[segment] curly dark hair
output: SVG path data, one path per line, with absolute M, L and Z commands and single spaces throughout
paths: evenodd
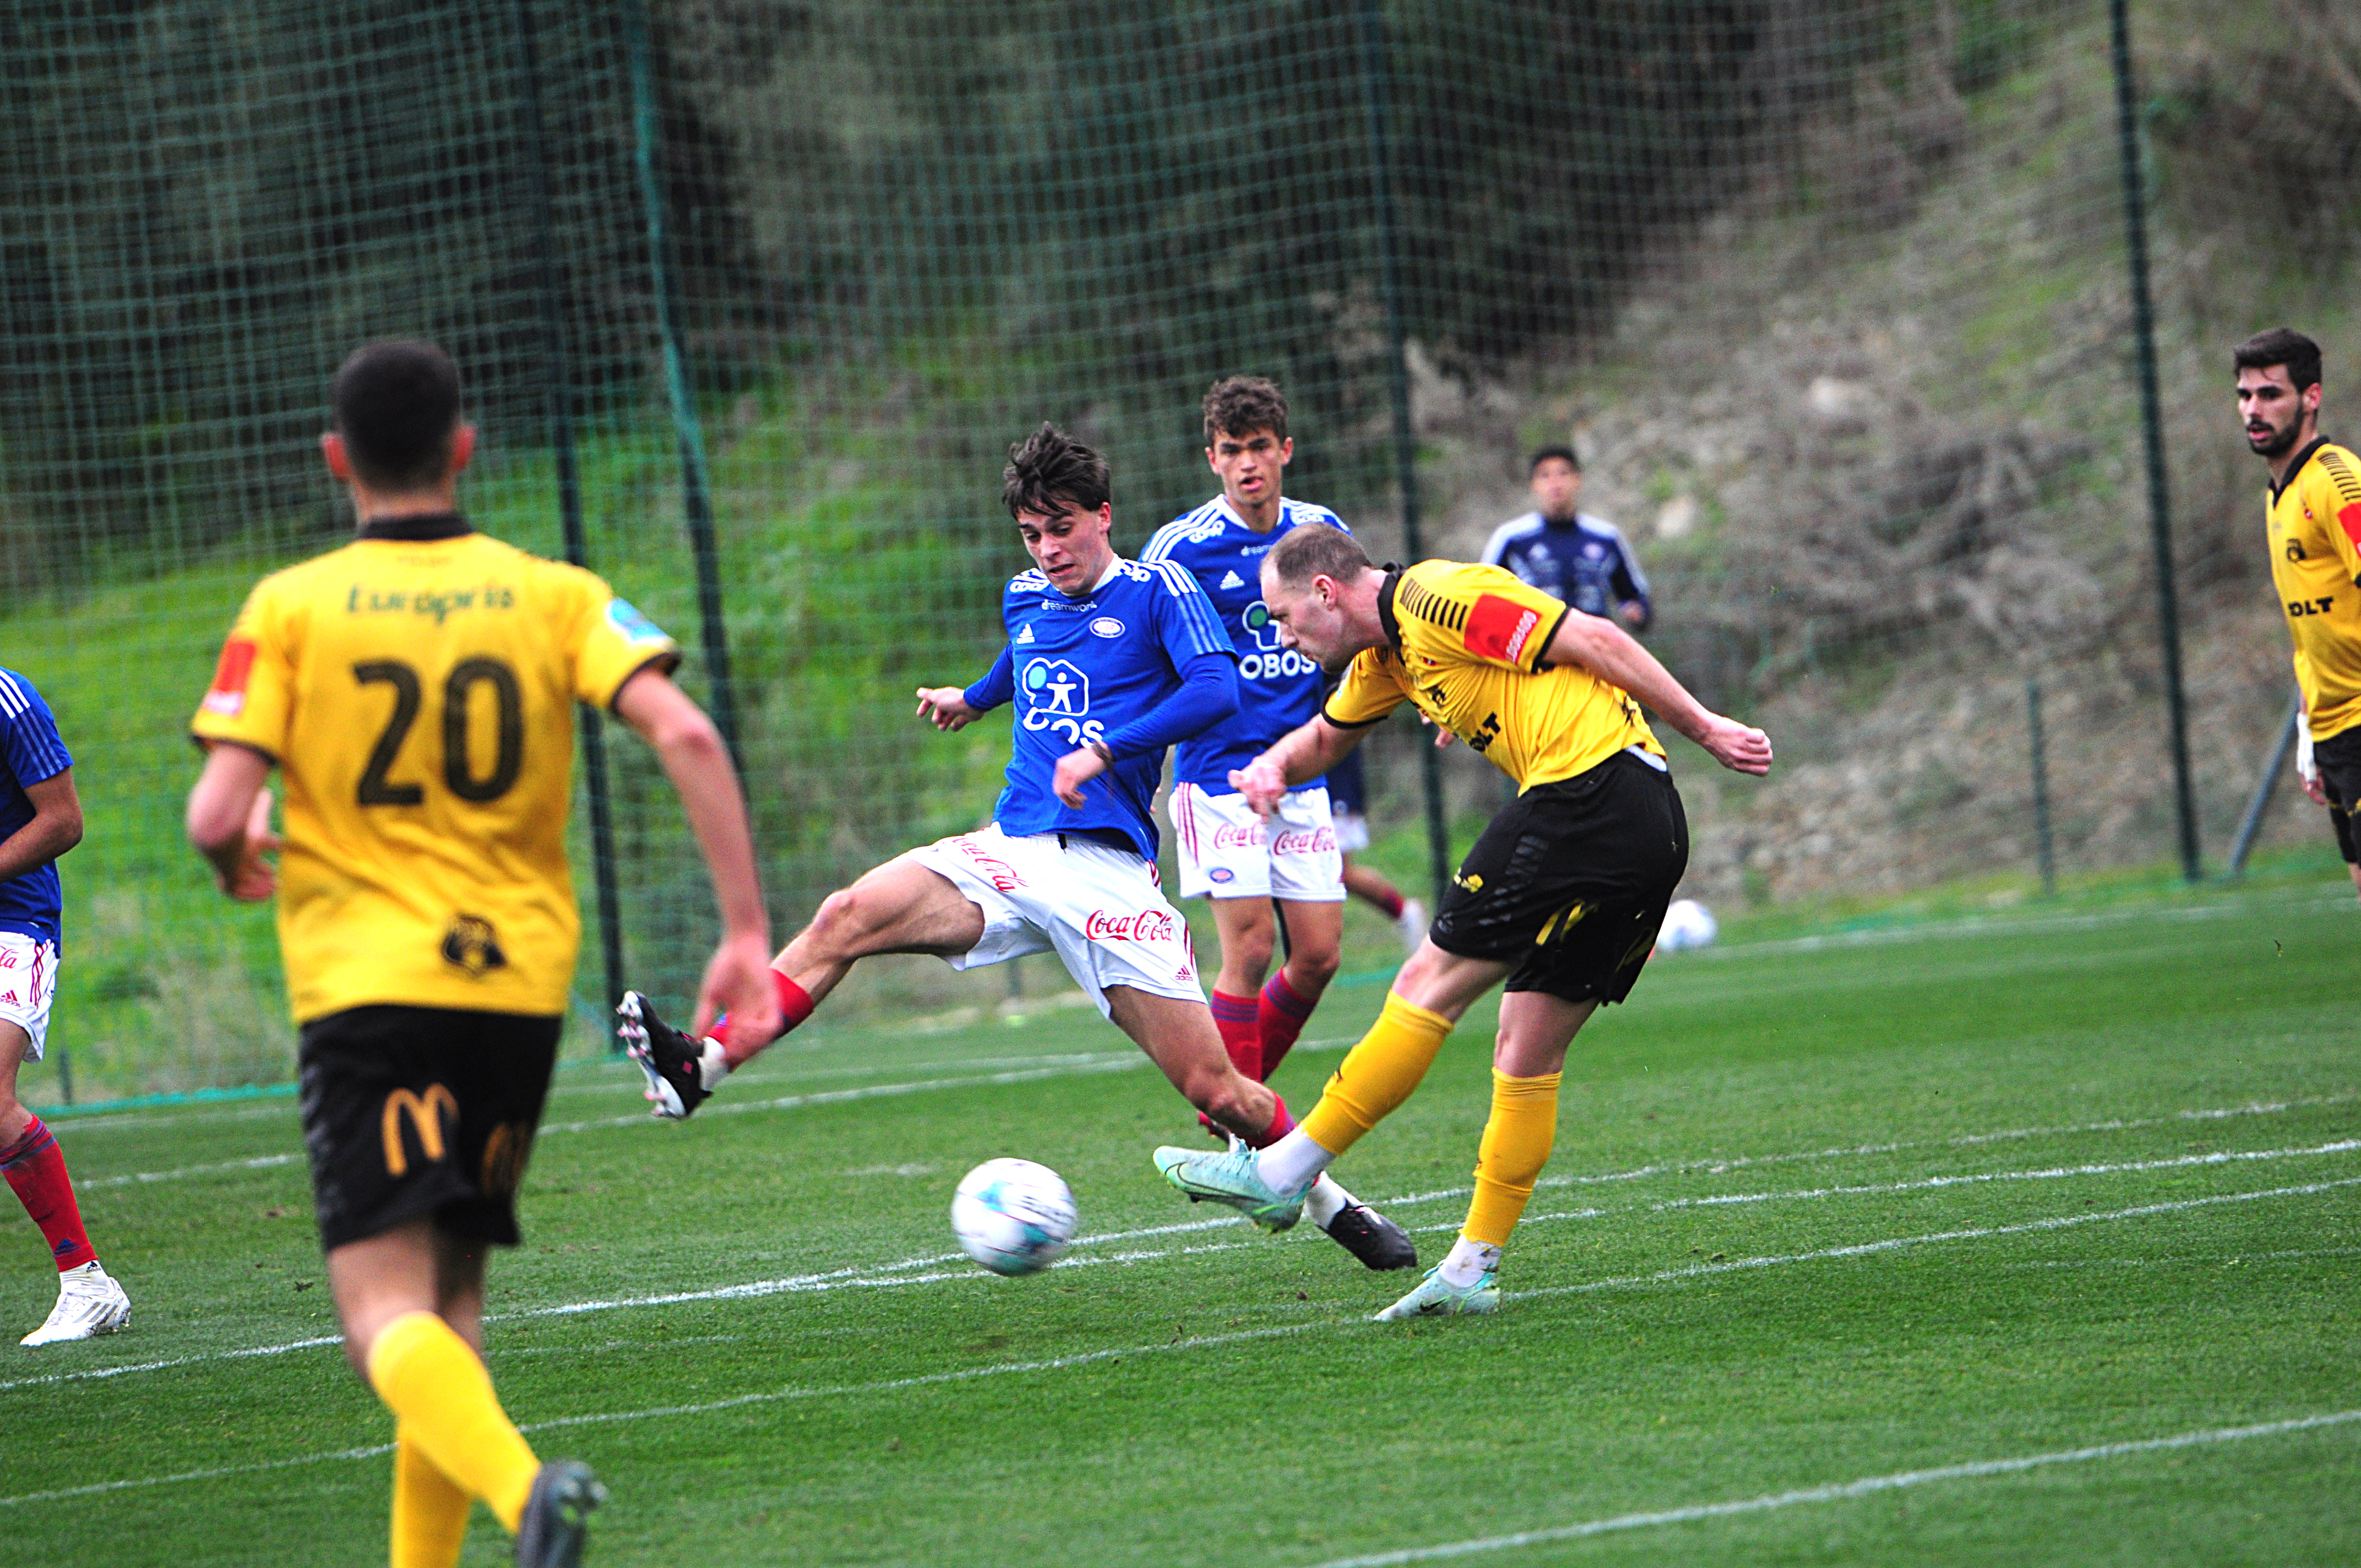
M 1268 431 L 1280 442 L 1288 438 L 1289 408 L 1285 398 L 1274 381 L 1259 376 L 1232 376 L 1214 382 L 1202 400 L 1204 442 L 1210 449 L 1220 435 L 1243 436 L 1257 431 Z
M 1094 512 L 1109 503 L 1111 495 L 1109 466 L 1101 453 L 1045 422 L 1034 433 L 1009 447 L 1010 461 L 1004 470 L 1004 499 L 1013 518 L 1026 512 L 1050 518 L 1072 510 Z

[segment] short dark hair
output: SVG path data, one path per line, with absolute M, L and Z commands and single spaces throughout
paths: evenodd
M 2286 366 L 2292 387 L 2299 393 L 2322 381 L 2322 352 L 2317 343 L 2304 334 L 2284 327 L 2261 331 L 2234 349 L 2234 367 L 2238 370 Z
M 1582 472 L 1582 464 L 1576 452 L 1571 445 L 1559 444 L 1543 446 L 1534 452 L 1530 459 L 1528 470 L 1529 478 L 1543 462 L 1553 459 L 1563 459 L 1578 474 Z
M 404 492 L 432 487 L 443 478 L 461 412 L 460 379 L 455 364 L 440 347 L 421 339 L 397 339 L 371 343 L 353 352 L 337 370 L 331 388 L 332 416 L 355 477 L 374 488 Z
M 1325 576 L 1341 582 L 1372 568 L 1374 565 L 1359 543 L 1341 530 L 1324 523 L 1302 523 L 1289 531 L 1269 552 L 1265 561 L 1283 587 L 1304 589 L 1315 576 Z
M 1281 442 L 1288 438 L 1289 406 L 1283 394 L 1274 381 L 1260 376 L 1233 376 L 1215 381 L 1203 397 L 1202 409 L 1205 446 L 1213 447 L 1219 435 L 1243 436 L 1257 431 L 1268 431 Z
M 1004 499 L 1013 518 L 1027 511 L 1052 518 L 1070 510 L 1095 512 L 1109 503 L 1111 493 L 1109 466 L 1104 456 L 1092 447 L 1045 422 L 1035 433 L 1009 448 L 1010 461 L 1004 470 Z

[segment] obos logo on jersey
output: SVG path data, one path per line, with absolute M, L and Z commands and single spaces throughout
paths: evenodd
M 1314 663 L 1294 651 L 1281 648 L 1277 627 L 1264 600 L 1257 599 L 1241 615 L 1241 626 L 1253 638 L 1257 650 L 1241 658 L 1238 670 L 1243 678 L 1279 679 L 1298 677 L 1313 673 Z
M 1037 659 L 1026 666 L 1019 680 L 1027 699 L 1022 723 L 1027 731 L 1052 730 L 1063 736 L 1071 746 L 1079 747 L 1104 738 L 1102 722 L 1090 718 L 1090 691 L 1087 674 L 1064 659 Z

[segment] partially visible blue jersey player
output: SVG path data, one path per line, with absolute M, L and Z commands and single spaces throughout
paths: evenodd
M 1481 555 L 1482 564 L 1502 566 L 1524 582 L 1588 614 L 1612 619 L 1633 630 L 1645 630 L 1653 617 L 1649 586 L 1628 540 L 1612 522 L 1578 511 L 1583 477 L 1578 456 L 1571 446 L 1553 445 L 1535 452 L 1529 469 L 1537 509 L 1499 526 L 1488 542 Z
M 1151 802 L 1168 747 L 1234 715 L 1238 706 L 1236 656 L 1194 579 L 1175 566 L 1124 560 L 1114 553 L 1108 467 L 1097 452 L 1047 424 L 1012 449 L 1003 495 L 1036 566 L 1009 582 L 1002 602 L 1007 641 L 988 674 L 970 687 L 919 688 L 917 713 L 954 731 L 997 706 L 1015 704 L 1013 751 L 991 825 L 907 851 L 824 900 L 811 923 L 772 961 L 785 1030 L 800 1025 L 862 958 L 892 951 L 933 954 L 960 970 L 1054 949 L 1077 984 L 1149 1056 L 1200 1113 L 1249 1146 L 1261 1147 L 1293 1126 L 1283 1101 L 1230 1063 L 1200 989 L 1187 925 L 1159 888 Z M 686 1116 L 728 1072 L 771 1043 L 729 1030 L 723 1039 L 693 1040 L 664 1025 L 637 997 L 626 999 L 624 1038 L 650 1075 L 659 1113 Z M 1408 1246 L 1399 1229 L 1345 1197 L 1335 1207 L 1356 1210 L 1355 1238 Z

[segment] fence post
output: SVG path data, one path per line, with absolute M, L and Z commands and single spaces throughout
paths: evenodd
M 691 538 L 697 584 L 702 650 L 708 678 L 710 712 L 742 780 L 746 776 L 736 712 L 717 557 L 707 455 L 681 350 L 663 190 L 655 157 L 659 138 L 645 0 L 624 0 L 636 158 L 667 396 L 682 463 L 685 517 Z
M 2110 0 L 2113 66 L 2115 82 L 2120 157 L 2125 192 L 2128 272 L 2133 299 L 2137 371 L 2143 419 L 2150 523 L 2173 770 L 2180 863 L 2184 880 L 2194 883 L 2201 876 L 2200 850 L 2189 754 L 2181 650 L 2158 380 L 2142 181 L 2125 0 Z
M 2037 674 L 2027 674 L 2026 684 L 2028 718 L 2028 740 L 2038 868 L 2044 896 L 2054 896 L 2056 890 L 2054 843 L 2046 758 L 2046 746 L 2040 688 Z
M 513 0 L 525 149 L 534 206 L 535 245 L 544 345 L 543 371 L 544 411 L 556 478 L 565 557 L 575 565 L 588 565 L 572 412 L 570 364 L 566 346 L 554 232 L 554 210 L 540 84 L 536 33 L 528 0 Z M 596 899 L 609 1020 L 620 1001 L 625 981 L 609 782 L 601 714 L 588 703 L 577 705 L 590 822 Z
M 2298 696 L 2241 822 L 2229 860 L 2226 875 L 2234 879 L 2241 876 L 2280 777 L 2298 739 L 2298 727 L 2305 718 L 2301 696 Z
M 1389 348 L 1389 387 L 1392 408 L 1393 442 L 1405 557 L 1413 564 L 1422 556 L 1415 466 L 1416 449 L 1406 366 L 1406 336 L 1397 226 L 1392 188 L 1387 87 L 1389 71 L 1381 0 L 1361 0 L 1357 13 L 1362 60 L 1361 77 L 1368 127 L 1372 188 L 1378 236 L 1380 284 L 1386 316 Z M 1451 884 L 1452 871 L 1439 751 L 1423 743 L 1419 750 L 1433 899 L 1438 909 Z

